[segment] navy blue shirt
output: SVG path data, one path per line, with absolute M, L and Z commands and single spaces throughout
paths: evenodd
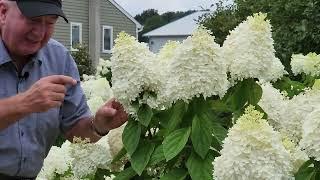
M 85 96 L 80 86 L 80 80 L 77 67 L 72 57 L 67 49 L 63 45 L 52 39 L 25 65 L 22 71 L 22 77 L 19 76 L 13 63 L 1 39 L 0 40 L 0 100 L 16 95 L 27 90 L 39 79 L 51 75 L 64 75 L 71 76 L 79 82 L 75 86 L 67 85 L 67 91 L 62 107 L 53 108 L 44 113 L 33 113 L 21 119 L 4 130 L 0 130 L 0 173 L 13 176 L 34 177 L 38 174 L 43 164 L 43 161 L 58 135 L 66 132 L 80 119 L 91 115 L 90 111 L 86 102 Z

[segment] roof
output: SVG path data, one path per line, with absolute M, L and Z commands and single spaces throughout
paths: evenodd
M 142 30 L 143 26 L 137 21 L 125 10 L 117 3 L 113 0 L 108 0 L 116 7 L 124 14 L 132 21 L 135 23 L 138 29 L 138 30 Z
M 145 36 L 149 37 L 152 36 L 186 36 L 191 35 L 194 30 L 199 26 L 198 21 L 197 21 L 202 15 L 210 13 L 210 11 L 198 11 L 193 13 L 176 20 L 158 28 L 148 32 L 142 35 Z

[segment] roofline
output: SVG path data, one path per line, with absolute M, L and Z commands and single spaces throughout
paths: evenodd
M 185 36 L 189 36 L 192 34 L 168 34 L 166 35 L 141 35 L 144 37 L 167 37 L 176 36 L 180 37 L 181 35 L 181 37 Z
M 181 18 L 175 20 L 169 23 L 159 27 L 148 32 L 147 32 L 141 36 L 145 37 L 156 36 L 154 35 L 148 35 L 149 33 L 153 33 L 152 32 L 164 27 L 170 25 L 170 24 L 182 19 L 185 18 L 190 15 L 195 13 L 202 12 L 209 12 L 207 13 L 211 12 L 207 10 L 198 10 L 200 11 L 196 11 L 192 13 Z M 159 36 L 158 34 L 157 36 Z
M 143 26 L 137 21 L 124 9 L 117 3 L 113 0 L 108 0 L 115 6 L 124 14 L 132 21 L 135 23 L 138 29 L 138 31 L 141 31 L 143 28 Z

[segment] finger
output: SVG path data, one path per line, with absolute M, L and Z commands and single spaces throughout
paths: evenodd
M 66 94 L 66 87 L 64 85 L 58 84 L 53 84 L 50 86 L 50 90 L 53 92 L 57 93 L 61 93 Z
M 116 115 L 117 111 L 116 109 L 107 107 L 104 107 L 102 110 L 103 115 L 107 117 L 112 117 Z
M 68 85 L 66 84 L 75 85 L 77 84 L 77 81 L 71 77 L 70 76 L 58 75 L 53 75 L 46 77 L 47 80 L 52 83 L 57 84 Z
M 49 95 L 51 100 L 54 101 L 59 101 L 60 102 L 64 101 L 65 94 L 61 93 L 57 93 L 54 92 L 50 93 L 50 95 Z

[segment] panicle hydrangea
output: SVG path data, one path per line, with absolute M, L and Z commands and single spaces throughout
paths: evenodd
M 52 180 L 55 178 L 55 174 L 63 175 L 66 172 L 70 169 L 72 158 L 69 154 L 70 144 L 70 142 L 66 141 L 61 147 L 53 146 L 52 147 L 44 161 L 43 166 L 37 178 L 37 179 L 41 179 Z
M 291 63 L 292 71 L 295 75 L 302 73 L 309 74 L 309 75 L 316 76 L 320 75 L 320 55 L 318 55 L 315 53 L 310 53 L 305 56 L 301 54 L 293 54 L 291 59 Z
M 265 82 L 260 84 L 261 87 L 263 91 L 262 96 L 258 104 L 267 114 L 268 116 L 268 121 L 274 128 L 278 130 L 282 128 L 280 126 L 282 119 L 281 119 L 283 112 L 286 107 L 288 102 L 289 102 L 288 98 L 282 94 L 279 90 L 273 87 L 271 83 L 267 82 Z
M 111 65 L 111 61 L 109 60 L 105 60 L 102 58 L 100 58 L 99 61 L 99 63 L 96 69 L 96 75 L 97 77 L 102 76 L 103 76 L 107 75 L 110 71 Z
M 269 180 L 277 180 L 292 179 L 293 177 L 292 171 L 293 169 L 291 162 L 289 153 L 282 144 L 280 135 L 268 124 L 266 120 L 262 119 L 263 114 L 255 110 L 253 106 L 250 106 L 245 110 L 245 114 L 240 117 L 235 125 L 229 130 L 227 138 L 224 141 L 223 148 L 221 151 L 221 156 L 216 158 L 213 163 L 214 167 L 214 175 L 215 179 L 220 180 L 262 180 L 260 179 Z
M 71 144 L 70 154 L 73 159 L 72 162 L 72 169 L 75 177 L 80 178 L 85 177 L 85 176 L 94 174 L 97 169 L 97 168 L 102 167 L 100 168 L 105 168 L 110 164 L 112 159 L 111 156 L 109 147 L 108 140 L 103 138 L 107 138 L 108 137 L 103 137 L 99 142 L 92 144 L 94 143 L 89 143 L 89 140 L 82 140 L 79 138 L 74 138 L 74 143 Z
M 106 101 L 113 97 L 113 93 L 108 81 L 107 82 L 106 78 L 88 76 L 84 76 L 85 80 L 81 83 L 82 88 L 85 94 L 87 99 L 89 100 L 94 97 L 101 97 L 103 101 Z
M 205 97 L 209 97 L 213 95 L 219 95 L 221 98 L 225 94 L 229 86 L 229 83 L 227 79 L 227 66 L 221 54 L 221 49 L 219 45 L 214 42 L 214 37 L 210 35 L 210 31 L 201 26 L 196 30 L 194 31 L 192 35 L 183 41 L 181 45 L 177 45 L 172 58 L 168 65 L 168 72 L 165 79 L 167 81 L 165 87 L 160 91 L 161 93 L 159 99 L 170 104 L 171 103 L 180 100 L 188 101 L 195 96 L 203 95 Z
M 309 160 L 309 159 L 306 153 L 300 150 L 300 147 L 296 145 L 293 141 L 284 135 L 282 135 L 282 142 L 287 151 L 290 153 L 291 159 L 293 166 L 293 173 L 294 173 L 298 172 L 299 168 L 307 161 Z
M 320 140 L 319 142 L 320 132 L 319 130 L 320 126 L 320 105 L 318 108 L 309 114 L 303 124 L 302 132 L 302 138 L 299 145 L 309 157 L 313 157 L 318 161 L 320 161 Z
M 110 131 L 107 136 L 108 136 L 108 143 L 110 147 L 110 152 L 112 157 L 115 157 L 120 151 L 123 147 L 122 136 L 123 131 L 126 125 L 126 123 L 121 126 L 117 128 Z
M 280 61 L 275 55 L 274 43 L 272 37 L 271 26 L 269 20 L 265 20 L 266 14 L 262 13 L 258 13 L 248 17 L 247 20 L 239 24 L 235 29 L 231 31 L 229 37 L 228 35 L 225 41 L 224 40 L 223 49 L 225 59 L 228 63 L 232 82 L 237 80 L 241 80 L 249 78 L 257 78 L 264 81 L 273 81 L 282 77 L 286 72 L 283 66 Z
M 98 96 L 95 96 L 93 97 L 88 100 L 87 99 L 87 103 L 91 112 L 94 113 L 96 113 L 99 108 L 104 104 L 104 99 L 103 101 L 102 97 Z
M 301 140 L 302 136 L 302 126 L 304 121 L 308 114 L 309 114 L 314 110 L 320 105 L 320 90 L 314 89 L 312 90 L 308 90 L 303 93 L 301 93 L 298 95 L 293 97 L 287 104 L 287 106 L 282 112 L 280 119 L 282 119 L 280 124 L 282 128 L 280 131 L 287 136 L 297 144 Z
M 156 70 L 157 68 L 155 60 L 155 55 L 150 51 L 145 43 L 139 43 L 134 37 L 127 34 L 121 31 L 115 41 L 115 45 L 113 49 L 113 55 L 111 58 L 112 86 L 113 91 L 115 96 L 122 104 L 126 110 L 130 113 L 135 113 L 135 110 L 131 106 L 132 101 L 134 101 L 139 97 L 142 92 L 146 91 L 157 92 L 157 89 L 160 84 L 160 78 Z

